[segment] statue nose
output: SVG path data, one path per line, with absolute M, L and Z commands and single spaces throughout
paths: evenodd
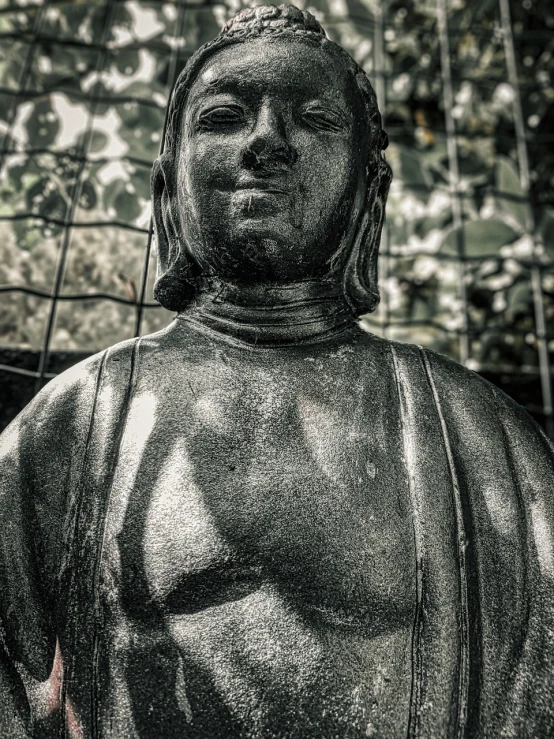
M 243 163 L 246 168 L 255 171 L 282 169 L 287 169 L 293 165 L 297 159 L 297 151 L 289 142 L 286 137 L 286 131 L 284 121 L 273 111 L 262 108 L 254 129 L 245 146 L 242 157 Z

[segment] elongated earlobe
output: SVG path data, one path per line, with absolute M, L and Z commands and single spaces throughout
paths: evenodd
M 182 311 L 192 299 L 195 293 L 198 268 L 184 247 L 179 233 L 175 194 L 171 184 L 173 180 L 171 168 L 161 157 L 154 163 L 151 179 L 151 186 L 154 229 L 158 246 L 158 258 L 157 277 L 154 287 L 154 297 L 166 309 L 178 312 Z
M 171 246 L 171 240 L 164 221 L 163 212 L 164 206 L 163 201 L 167 194 L 164 175 L 160 161 L 156 160 L 154 163 L 151 178 L 151 190 L 154 230 L 157 242 L 158 258 L 157 272 L 158 277 L 168 269 L 172 261 Z
M 391 179 L 391 169 L 379 155 L 378 163 L 373 172 L 366 178 L 368 183 L 361 211 L 357 213 L 357 225 L 349 255 L 345 267 L 343 279 L 343 289 L 346 300 L 357 316 L 374 311 L 379 303 L 378 276 L 378 256 L 382 229 L 384 221 L 386 200 Z

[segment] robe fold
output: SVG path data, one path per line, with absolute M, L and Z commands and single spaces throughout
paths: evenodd
M 413 520 L 416 594 L 410 656 L 412 676 L 407 736 L 411 739 L 460 739 L 464 737 L 554 737 L 554 447 L 526 412 L 491 384 L 443 356 L 420 348 L 368 337 L 369 350 L 382 352 L 381 372 L 389 374 L 396 389 L 396 406 L 389 410 L 398 417 Z M 0 735 L 14 737 L 33 737 L 53 698 L 44 698 L 57 644 L 64 660 L 60 703 L 67 714 L 61 723 L 71 726 L 71 705 L 90 707 L 78 717 L 83 737 L 110 736 L 102 706 L 111 688 L 104 671 L 105 624 L 102 601 L 98 593 L 106 513 L 128 409 L 141 368 L 141 341 L 122 343 L 75 366 L 49 384 L 3 434 L 0 453 L 0 615 L 3 633 L 0 654 Z

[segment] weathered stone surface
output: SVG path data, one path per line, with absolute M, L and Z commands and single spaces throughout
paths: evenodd
M 113 347 L 64 373 L 41 392 L 1 437 L 0 580 L 3 639 L 0 663 L 0 725 L 4 736 L 317 738 L 322 737 L 540 737 L 553 733 L 554 559 L 554 449 L 530 418 L 500 391 L 441 355 L 367 335 L 356 324 L 356 316 L 375 307 L 377 251 L 390 172 L 381 152 L 386 143 L 371 85 L 345 52 L 327 40 L 313 16 L 290 7 L 246 10 L 190 61 L 174 92 L 165 151 L 153 169 L 153 200 L 160 261 L 156 295 L 178 317 L 165 331 Z

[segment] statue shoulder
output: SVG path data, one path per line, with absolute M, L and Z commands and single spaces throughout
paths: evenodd
M 482 377 L 476 372 L 461 365 L 457 362 L 430 349 L 420 349 L 429 380 L 437 395 L 437 399 L 443 407 L 464 416 L 466 423 L 470 419 L 476 424 L 484 422 L 486 416 L 488 421 L 505 424 L 509 421 L 519 427 L 522 434 L 544 437 L 544 432 L 521 405 L 494 384 Z
M 100 368 L 106 352 L 103 351 L 80 362 L 62 373 L 49 382 L 22 411 L 7 430 L 9 433 L 14 425 L 20 434 L 28 433 L 34 436 L 60 425 L 65 427 L 67 433 L 67 423 L 75 416 L 83 417 L 84 406 L 93 401 Z
M 554 512 L 554 445 L 544 431 L 525 409 L 497 387 L 474 372 L 439 354 L 428 350 L 421 350 L 429 385 L 442 420 L 444 431 L 459 463 L 478 474 L 495 469 L 491 476 L 498 481 L 504 477 L 512 483 L 517 485 L 523 500 L 530 501 L 542 497 L 548 509 Z
M 2 435 L 0 445 L 3 449 L 8 441 L 13 441 L 15 436 L 21 442 L 28 438 L 36 442 L 43 440 L 46 444 L 54 436 L 62 436 L 67 441 L 72 436 L 79 436 L 83 429 L 88 425 L 100 384 L 117 383 L 120 376 L 123 383 L 127 381 L 128 374 L 127 367 L 131 360 L 135 339 L 121 343 L 88 357 L 51 380 L 33 399 L 14 420 Z
M 391 367 L 396 374 L 397 380 L 406 388 L 434 396 L 434 402 L 448 428 L 464 429 L 479 438 L 485 432 L 496 438 L 505 437 L 508 429 L 512 437 L 518 437 L 521 444 L 525 438 L 526 445 L 545 445 L 553 453 L 554 448 L 539 426 L 524 408 L 493 384 L 475 372 L 463 366 L 454 360 L 435 351 L 420 346 L 372 337 L 374 351 L 391 354 Z
M 55 642 L 53 619 L 58 596 L 57 585 L 60 567 L 66 547 L 65 542 L 72 506 L 71 501 L 83 471 L 83 462 L 94 417 L 106 415 L 106 405 L 112 401 L 113 412 L 117 413 L 118 388 L 127 388 L 136 341 L 122 343 L 82 361 L 48 383 L 6 429 L 0 438 L 0 590 L 0 617 L 6 645 L 12 658 L 24 665 L 36 679 L 45 680 L 51 668 Z
M 71 458 L 85 442 L 87 424 L 92 412 L 98 379 L 105 352 L 101 352 L 70 368 L 49 382 L 10 424 L 0 437 L 0 467 L 3 475 L 7 475 L 9 470 L 19 469 L 31 486 L 43 479 L 39 489 L 45 490 L 56 486 L 54 480 L 64 469 L 71 467 Z
M 397 377 L 397 381 L 409 388 L 419 386 L 422 391 L 433 390 L 438 394 L 438 401 L 444 395 L 464 396 L 467 401 L 472 401 L 490 403 L 497 390 L 491 383 L 483 379 L 475 372 L 465 367 L 454 360 L 433 350 L 418 345 L 387 339 L 368 333 L 363 339 L 364 355 L 369 351 L 381 366 L 389 365 Z M 502 391 L 498 390 L 498 398 L 503 402 L 514 403 Z

